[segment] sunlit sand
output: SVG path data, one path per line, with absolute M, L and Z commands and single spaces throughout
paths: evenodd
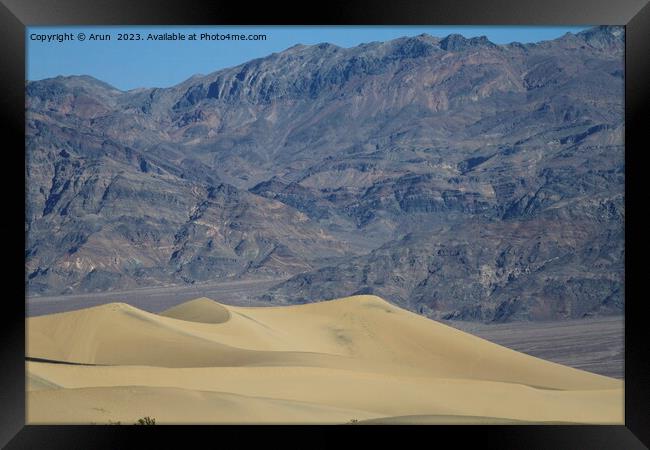
M 364 295 L 305 305 L 251 308 L 227 306 L 202 297 L 156 315 L 119 302 L 97 307 L 27 319 L 27 422 L 31 424 L 98 423 L 119 422 L 130 425 L 143 416 L 155 417 L 157 423 L 300 423 L 421 424 L 578 423 L 623 424 L 623 382 L 535 358 L 500 346 L 391 305 L 378 297 Z

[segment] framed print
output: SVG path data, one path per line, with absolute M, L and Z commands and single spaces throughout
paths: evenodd
M 253 426 L 268 440 L 287 432 L 337 443 L 336 433 L 376 438 L 441 434 L 460 443 L 500 448 L 645 448 L 648 444 L 648 369 L 641 285 L 643 119 L 648 117 L 647 3 L 633 0 L 615 5 L 577 1 L 545 3 L 501 1 L 487 9 L 472 2 L 351 3 L 314 12 L 218 3 L 204 6 L 158 2 L 79 4 L 75 2 L 5 1 L 2 7 L 3 85 L 2 107 L 8 156 L 5 173 L 7 285 L 15 288 L 5 301 L 1 441 L 8 448 L 128 447 L 136 435 L 242 436 Z M 14 261 L 22 253 L 24 271 Z

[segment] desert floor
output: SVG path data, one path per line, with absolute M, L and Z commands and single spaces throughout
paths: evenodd
M 133 423 L 142 416 L 155 417 L 157 423 L 380 423 L 578 423 L 623 424 L 623 381 L 598 375 L 523 354 L 394 306 L 375 296 L 357 296 L 307 305 L 272 307 L 250 307 L 228 306 L 203 297 L 155 314 L 120 302 L 27 319 L 27 423 Z
M 443 322 L 453 327 L 506 347 L 540 358 L 583 370 L 620 379 L 624 379 L 624 316 L 606 316 L 599 317 L 553 321 L 526 321 L 503 323 L 480 323 L 463 321 Z

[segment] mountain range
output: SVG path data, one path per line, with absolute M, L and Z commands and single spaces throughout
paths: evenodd
M 604 26 L 538 43 L 497 45 L 484 38 L 414 36 L 344 48 L 329 44 L 301 45 L 207 75 L 197 75 L 173 87 L 122 91 L 89 76 L 63 76 L 26 83 L 26 288 L 29 296 L 87 293 L 144 286 L 183 285 L 219 280 L 277 278 L 279 283 L 260 298 L 271 303 L 303 303 L 358 294 L 375 294 L 409 310 L 434 318 L 489 321 L 543 320 L 623 313 L 624 298 L 624 28 Z

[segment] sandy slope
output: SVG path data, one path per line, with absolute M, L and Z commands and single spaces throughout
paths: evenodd
M 80 365 L 28 362 L 28 423 L 79 423 L 117 421 L 130 423 L 147 414 L 167 423 L 261 423 L 344 423 L 355 418 L 363 423 L 450 423 L 456 417 L 464 423 L 499 423 L 503 421 L 607 423 L 623 423 L 623 382 L 584 372 L 521 354 L 401 309 L 373 296 L 358 296 L 314 304 L 263 308 L 229 307 L 204 298 L 188 302 L 157 315 L 120 303 L 28 319 L 28 357 L 92 365 Z

